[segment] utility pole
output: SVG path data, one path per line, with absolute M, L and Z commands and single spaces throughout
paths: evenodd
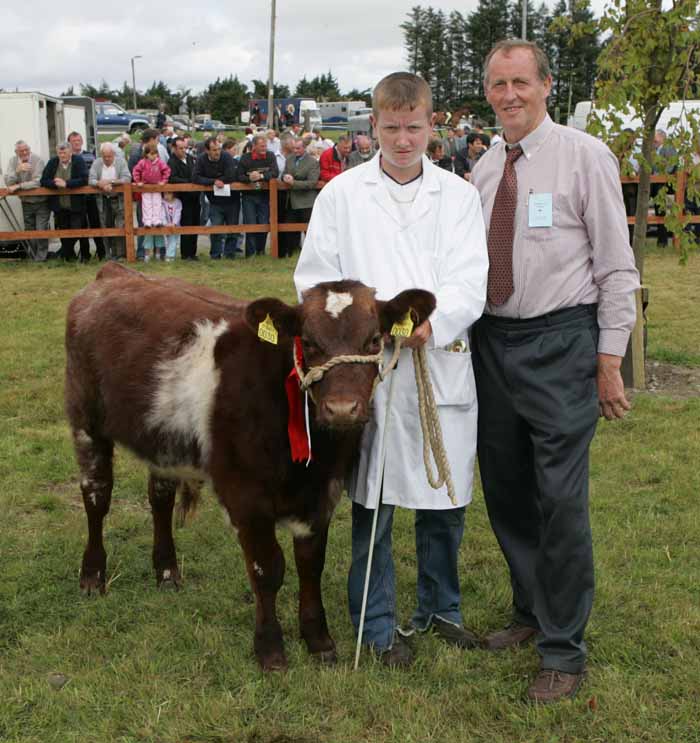
M 131 57 L 132 77 L 133 106 L 133 110 L 137 109 L 137 99 L 136 90 L 135 73 L 135 69 L 134 60 L 142 57 L 142 55 L 136 55 Z
M 275 38 L 276 6 L 276 0 L 271 0 L 271 14 L 270 37 L 269 69 L 268 80 L 268 102 L 267 125 L 268 129 L 274 128 L 274 56 Z
M 521 0 L 522 4 L 521 30 L 521 37 L 523 41 L 527 40 L 527 4 L 528 0 Z

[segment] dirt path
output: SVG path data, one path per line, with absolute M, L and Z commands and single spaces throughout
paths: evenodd
M 646 388 L 649 393 L 667 396 L 680 399 L 684 399 L 692 397 L 700 397 L 700 367 L 690 367 L 680 366 L 648 360 L 645 366 L 646 376 Z

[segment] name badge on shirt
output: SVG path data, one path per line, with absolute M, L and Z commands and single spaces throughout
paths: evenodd
M 528 223 L 528 227 L 552 227 L 553 221 L 552 193 L 530 193 L 528 203 L 528 214 L 529 218 Z

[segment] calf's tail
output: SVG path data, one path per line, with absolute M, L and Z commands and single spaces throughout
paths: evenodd
M 176 523 L 178 527 L 183 527 L 188 519 L 189 514 L 195 514 L 200 497 L 203 482 L 198 480 L 181 480 L 178 487 L 179 497 L 176 513 Z

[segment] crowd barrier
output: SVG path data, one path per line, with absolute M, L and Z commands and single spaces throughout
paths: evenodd
M 269 194 L 270 220 L 268 224 L 249 225 L 245 224 L 212 226 L 181 226 L 137 227 L 134 223 L 135 206 L 132 194 L 148 192 L 212 192 L 212 186 L 189 184 L 146 185 L 130 183 L 113 186 L 113 193 L 122 193 L 124 197 L 124 228 L 106 228 L 59 229 L 28 231 L 0 231 L 0 241 L 17 241 L 44 238 L 83 237 L 125 237 L 127 262 L 136 262 L 136 237 L 142 235 L 193 234 L 197 235 L 270 232 L 270 251 L 272 256 L 278 257 L 280 232 L 298 232 L 307 230 L 308 223 L 294 223 L 280 222 L 278 211 L 278 192 L 291 189 L 288 185 L 272 179 L 269 183 L 254 184 L 230 183 L 231 190 L 244 192 L 266 190 Z M 8 190 L 0 188 L 0 198 L 7 196 L 54 196 L 64 194 L 103 194 L 101 190 L 95 187 L 86 186 L 72 189 L 48 189 L 42 188 L 22 190 L 10 194 Z M 320 190 L 325 184 L 319 181 L 315 186 Z
M 124 214 L 125 226 L 121 228 L 85 228 L 78 230 L 0 231 L 0 241 L 16 241 L 43 238 L 82 237 L 104 237 L 121 236 L 125 238 L 127 262 L 136 262 L 136 237 L 141 235 L 192 234 L 200 235 L 263 232 L 270 232 L 270 251 L 272 256 L 278 257 L 279 232 L 298 232 L 307 230 L 308 223 L 280 223 L 278 211 L 278 194 L 280 190 L 289 190 L 289 185 L 273 180 L 268 183 L 258 185 L 254 184 L 232 183 L 230 189 L 243 192 L 265 190 L 269 191 L 270 220 L 268 224 L 249 225 L 191 226 L 138 227 L 134 225 L 134 193 L 155 192 L 212 192 L 211 186 L 190 184 L 143 185 L 132 183 L 114 186 L 113 191 L 124 195 Z M 652 183 L 674 184 L 674 198 L 680 209 L 681 215 L 685 215 L 685 196 L 688 176 L 686 172 L 680 172 L 672 176 L 660 175 L 649 177 Z M 11 195 L 22 197 L 43 195 L 80 194 L 102 194 L 96 187 L 82 187 L 75 189 L 37 189 L 23 190 L 10 194 L 7 189 L 0 189 L 0 198 Z M 665 217 L 657 215 L 648 215 L 648 225 L 662 224 Z M 621 184 L 639 183 L 639 176 L 631 177 L 621 177 Z M 691 215 L 688 221 L 695 224 L 700 223 L 700 215 Z M 635 225 L 635 216 L 627 216 L 628 224 Z M 680 240 L 678 236 L 673 236 L 674 244 L 678 249 Z M 321 189 L 325 183 L 318 181 L 317 188 Z

